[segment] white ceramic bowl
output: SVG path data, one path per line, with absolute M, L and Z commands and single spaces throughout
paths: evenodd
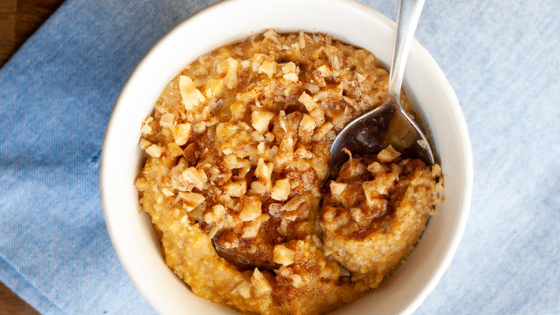
M 164 263 L 150 223 L 144 214 L 139 213 L 138 195 L 134 183 L 143 161 L 143 154 L 138 145 L 141 122 L 152 110 L 154 104 L 164 87 L 181 69 L 199 56 L 216 48 L 270 28 L 280 31 L 305 31 L 329 33 L 346 42 L 368 49 L 386 64 L 390 61 L 395 23 L 372 9 L 351 1 L 343 0 L 238 0 L 222 2 L 205 9 L 180 24 L 158 42 L 138 65 L 123 88 L 110 118 L 103 146 L 100 174 L 101 199 L 108 231 L 121 263 L 140 292 L 160 314 L 231 314 L 235 312 L 195 296 L 185 285 Z M 440 158 L 445 177 L 445 205 L 438 208 L 415 251 L 401 267 L 375 291 L 336 312 L 340 314 L 411 314 L 420 305 L 437 284 L 452 260 L 464 231 L 470 206 L 473 176 L 471 146 L 465 121 L 455 94 L 440 68 L 429 53 L 416 41 L 411 50 L 404 81 L 405 90 L 420 109 L 433 134 L 433 143 Z

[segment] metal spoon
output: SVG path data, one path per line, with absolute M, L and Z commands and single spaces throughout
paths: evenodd
M 434 156 L 427 139 L 419 127 L 408 115 L 404 110 L 400 102 L 400 95 L 405 67 L 414 35 L 425 0 L 401 0 L 397 21 L 397 28 L 387 94 L 384 104 L 357 118 L 348 124 L 338 135 L 334 141 L 330 150 L 330 157 L 329 168 L 331 173 L 348 159 L 347 153 L 343 151 L 344 147 L 354 154 L 362 155 L 367 154 L 372 155 L 391 145 L 404 156 L 412 158 L 419 158 L 429 165 L 434 164 Z

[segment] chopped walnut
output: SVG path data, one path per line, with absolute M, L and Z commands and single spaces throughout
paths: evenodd
M 320 73 L 322 77 L 327 77 L 331 75 L 330 69 L 325 65 L 323 65 L 319 67 L 318 70 Z
M 162 188 L 162 193 L 167 197 L 169 197 L 174 196 L 173 190 L 172 192 L 170 189 L 166 188 Z
M 259 293 L 268 293 L 272 291 L 272 288 L 270 284 L 264 276 L 258 269 L 256 267 L 251 278 L 251 282 L 256 289 Z
M 257 72 L 258 70 L 258 69 L 265 59 L 265 55 L 264 54 L 256 53 L 258 54 L 254 54 L 251 61 L 251 66 L 253 71 Z
M 376 155 L 380 162 L 388 163 L 392 161 L 396 158 L 401 155 L 401 153 L 397 151 L 390 145 L 388 147 L 378 153 L 380 154 Z
M 298 82 L 299 78 L 297 74 L 293 73 L 287 73 L 289 74 L 285 74 L 284 73 L 283 78 L 286 80 L 294 82 Z
M 262 202 L 257 198 L 259 197 L 253 197 L 248 200 L 248 201 L 243 209 L 243 211 L 239 214 L 239 218 L 243 221 L 249 221 L 254 220 L 260 216 L 262 212 L 261 209 Z
M 177 144 L 173 142 L 169 142 L 167 146 L 167 152 L 168 152 L 170 156 L 175 157 L 181 156 L 183 153 L 183 149 Z
M 276 62 L 267 60 L 264 60 L 258 69 L 259 74 L 260 73 L 264 73 L 270 78 L 272 78 L 276 71 Z
M 196 109 L 199 105 L 205 101 L 205 98 L 195 85 L 193 81 L 190 77 L 186 76 L 180 76 L 179 85 L 182 98 L 182 102 L 186 110 L 192 110 Z
M 311 140 L 316 124 L 315 120 L 310 116 L 306 114 L 304 114 L 299 127 L 299 136 L 301 140 L 305 143 L 309 142 Z
M 254 128 L 261 134 L 263 134 L 268 131 L 268 127 L 270 120 L 274 117 L 274 113 L 267 111 L 258 109 L 254 111 L 253 110 L 251 118 L 251 122 Z
M 379 174 L 383 174 L 389 171 L 388 170 L 388 169 L 377 161 L 374 161 L 374 162 L 369 165 L 368 164 L 367 170 L 371 172 L 374 176 Z
M 335 195 L 341 195 L 344 191 L 346 189 L 347 185 L 346 183 L 338 183 L 334 181 L 333 180 L 330 184 L 330 188 L 332 193 Z
M 188 139 L 189 139 L 192 128 L 190 124 L 186 123 L 187 124 L 179 124 L 173 128 L 172 134 L 175 140 L 175 143 L 179 145 L 183 145 L 187 143 Z
M 230 169 L 237 169 L 250 166 L 250 162 L 246 159 L 242 159 L 238 158 L 235 154 L 232 154 L 225 156 L 223 160 L 225 166 Z
M 269 29 L 262 35 L 267 39 L 269 39 L 278 44 L 280 42 L 278 38 L 278 34 L 273 29 Z
M 286 65 L 282 67 L 282 71 L 284 75 L 288 74 L 293 73 L 297 75 L 299 71 L 298 70 L 296 64 L 292 62 L 290 62 L 286 64 Z
M 157 145 L 153 144 L 147 140 L 141 137 L 140 141 L 140 145 L 143 150 L 148 154 L 153 157 L 160 157 L 163 152 L 163 149 Z
M 225 213 L 225 208 L 223 205 L 217 204 L 212 207 L 211 211 L 207 212 L 205 215 L 204 219 L 206 223 L 211 224 L 222 219 Z
M 258 177 L 258 181 L 268 188 L 269 191 L 271 187 L 271 177 L 273 170 L 273 164 L 271 163 L 265 163 L 263 158 L 259 158 L 257 166 L 255 171 L 255 175 Z
M 181 178 L 185 185 L 186 186 L 194 187 L 200 190 L 202 190 L 207 181 L 207 177 L 205 172 L 194 167 L 189 167 L 182 172 Z
M 233 197 L 239 197 L 245 195 L 245 194 L 247 190 L 247 183 L 245 180 L 241 180 L 237 182 L 231 182 L 224 186 L 224 192 L 230 196 Z
M 310 159 L 313 157 L 313 153 L 303 147 L 299 147 L 294 153 L 294 155 L 300 158 L 305 159 Z
M 141 131 L 144 136 L 149 135 L 152 133 L 152 129 L 150 126 L 150 122 L 153 121 L 153 117 L 150 116 L 143 120 L 142 125 Z
M 287 199 L 290 193 L 290 183 L 289 179 L 287 179 L 277 180 L 271 192 L 271 197 L 276 200 L 281 201 L 283 201 Z
M 276 245 L 274 248 L 274 262 L 280 264 L 284 266 L 286 266 L 290 265 L 294 263 L 295 253 L 290 249 L 283 245 Z
M 187 211 L 191 211 L 194 209 L 203 202 L 204 202 L 205 198 L 202 194 L 189 192 L 179 192 L 179 197 L 184 201 L 185 207 Z
M 302 203 L 305 203 L 309 201 L 305 199 L 307 198 L 306 197 L 302 195 L 298 195 L 293 197 L 283 206 L 282 205 L 281 211 L 293 211 L 297 210 Z
M 174 124 L 174 115 L 170 113 L 169 113 L 162 115 L 160 118 L 160 125 L 163 127 L 171 128 Z
M 334 127 L 334 126 L 331 122 L 327 122 L 319 128 L 315 133 L 314 138 L 315 141 L 319 141 L 325 139 L 329 133 Z
M 299 45 L 301 49 L 304 49 L 306 46 L 305 40 L 306 36 L 304 32 L 302 31 L 304 30 L 300 30 L 299 35 Z
M 235 291 L 239 293 L 240 295 L 246 299 L 250 297 L 251 296 L 251 292 L 249 284 L 245 281 L 240 282 L 235 289 Z
M 318 108 L 318 106 L 311 96 L 305 92 L 303 92 L 300 96 L 298 100 L 300 102 L 305 106 L 308 112 L 310 112 L 317 108 Z
M 156 158 L 160 156 L 163 152 L 163 149 L 160 147 L 156 145 L 152 145 L 146 149 L 145 152 L 151 156 Z
M 218 71 L 219 73 L 220 69 L 224 69 L 221 72 L 225 72 L 226 74 L 224 81 L 225 85 L 230 89 L 233 89 L 238 83 L 238 66 L 239 64 L 237 60 L 233 58 L 228 58 L 220 64 L 218 66 Z
M 259 229 L 261 225 L 261 221 L 258 219 L 254 220 L 252 220 L 246 223 L 243 229 L 242 239 L 252 238 L 255 238 L 258 234 Z
M 220 78 L 221 79 L 211 78 L 213 79 L 209 79 L 207 83 L 206 82 L 205 93 L 206 97 L 211 99 L 217 96 L 221 93 L 225 86 L 224 80 Z

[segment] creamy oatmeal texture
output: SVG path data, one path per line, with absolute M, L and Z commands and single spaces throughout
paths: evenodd
M 443 196 L 443 179 L 440 166 L 427 167 L 421 161 L 405 159 L 390 146 L 373 157 L 352 157 L 341 169 L 336 179 L 323 184 L 328 172 L 329 148 L 337 133 L 353 118 L 381 104 L 385 97 L 388 75 L 371 53 L 337 41 L 326 35 L 304 33 L 278 34 L 272 29 L 238 43 L 223 47 L 197 59 L 169 83 L 156 103 L 154 112 L 142 124 L 140 146 L 149 155 L 136 183 L 143 208 L 150 216 L 161 239 L 165 262 L 197 295 L 246 313 L 279 314 L 323 314 L 350 303 L 377 286 L 388 273 L 396 267 L 411 250 L 423 231 L 427 220 Z M 403 95 L 405 108 L 410 105 Z

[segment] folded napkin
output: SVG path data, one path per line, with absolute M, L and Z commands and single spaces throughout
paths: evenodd
M 0 280 L 43 314 L 152 314 L 156 313 L 137 291 L 120 265 L 107 233 L 99 200 L 98 177 L 100 151 L 107 121 L 119 91 L 136 64 L 154 43 L 180 21 L 208 5 L 208 1 L 185 0 L 103 1 L 68 0 L 0 71 L 0 235 Z M 423 314 L 560 314 L 560 150 L 560 4 L 557 0 L 463 1 L 429 0 L 426 4 L 416 36 L 439 63 L 457 93 L 469 126 L 474 151 L 475 181 L 472 208 L 464 238 L 450 267 L 440 283 L 416 313 Z M 396 0 L 362 1 L 394 20 L 398 5 Z

